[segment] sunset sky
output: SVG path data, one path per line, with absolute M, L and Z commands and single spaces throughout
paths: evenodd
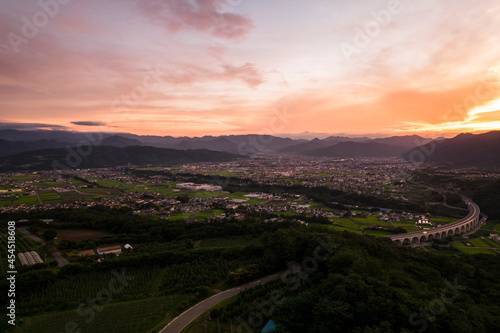
M 402 0 L 398 1 L 354 0 L 52 0 L 32 1 L 0 0 L 0 128 L 32 129 L 36 128 L 183 136 L 261 133 L 273 134 L 310 132 L 355 135 L 398 135 L 412 133 L 433 136 L 500 129 L 500 3 L 496 0 L 467 1 L 463 0 Z

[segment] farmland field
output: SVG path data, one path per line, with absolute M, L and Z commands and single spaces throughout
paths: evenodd
M 165 320 L 166 316 L 173 318 L 175 309 L 188 297 L 181 295 L 173 295 L 171 296 L 152 298 L 141 300 L 116 303 L 104 306 L 101 311 L 93 311 L 91 307 L 82 308 L 80 313 L 85 313 L 84 317 L 75 310 L 57 312 L 29 317 L 24 317 L 25 323 L 8 332 L 38 333 L 43 332 L 67 332 L 66 327 L 67 323 L 73 322 L 78 331 L 82 333 L 143 333 L 153 328 L 161 322 Z M 90 314 L 94 313 L 95 317 Z
M 42 254 L 43 254 L 42 248 L 40 244 L 32 240 L 28 237 L 21 233 L 16 230 L 16 265 L 20 266 L 21 264 L 18 258 L 17 254 L 27 252 L 36 251 L 43 258 Z M 3 224 L 0 228 L 0 274 L 6 274 L 7 268 L 7 226 Z
M 89 197 L 87 196 L 74 191 L 69 191 L 71 192 L 63 192 L 59 193 L 59 194 L 64 201 L 70 201 L 85 200 Z
M 379 237 L 390 236 L 395 234 L 389 231 L 379 230 L 363 230 L 363 235 L 369 235 Z
M 11 176 L 7 178 L 9 179 L 21 181 L 31 180 L 36 179 L 40 177 L 40 175 L 36 174 L 26 174 L 28 175 Z
M 500 245 L 496 242 L 487 238 L 482 238 L 484 239 L 476 239 L 468 241 L 474 246 L 477 247 L 491 247 L 500 248 Z
M 498 254 L 498 252 L 493 251 L 495 250 L 488 249 L 476 248 L 460 247 L 459 250 L 467 254 Z
M 39 187 L 58 187 L 65 186 L 69 185 L 69 182 L 55 182 L 51 181 L 49 182 L 44 182 L 36 183 L 32 184 L 35 185 Z
M 49 204 L 52 203 L 62 202 L 63 201 L 62 198 L 58 192 L 54 191 L 39 191 L 38 194 L 40 197 L 40 198 L 44 204 L 49 203 Z
M 30 196 L 21 196 L 11 199 L 4 199 L 0 200 L 0 206 L 13 205 L 20 205 L 22 204 L 35 205 L 39 204 L 38 198 L 35 196 Z

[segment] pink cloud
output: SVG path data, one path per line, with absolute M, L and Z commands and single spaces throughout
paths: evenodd
M 178 0 L 170 0 L 164 1 L 157 0 L 153 1 L 141 1 L 137 3 L 145 15 L 161 23 L 169 32 L 178 32 L 184 30 L 191 30 L 209 33 L 215 37 L 232 40 L 237 40 L 243 38 L 254 26 L 252 20 L 245 16 L 233 13 L 219 11 L 220 6 L 226 4 L 229 0 L 219 0 L 215 1 L 205 0 L 196 0 L 192 1 Z
M 262 72 L 257 68 L 255 64 L 250 63 L 246 63 L 240 66 L 235 66 L 227 64 L 220 64 L 221 69 L 211 69 L 191 64 L 176 64 L 175 69 L 169 70 L 166 73 L 162 78 L 166 82 L 178 85 L 183 84 L 188 84 L 215 81 L 221 81 L 225 82 L 232 81 L 241 81 L 247 84 L 249 87 L 254 88 L 263 83 L 264 81 Z

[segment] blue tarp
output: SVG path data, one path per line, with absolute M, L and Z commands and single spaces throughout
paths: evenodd
M 273 320 L 269 320 L 269 321 L 262 330 L 261 333 L 263 333 L 274 332 L 276 325 L 274 321 Z

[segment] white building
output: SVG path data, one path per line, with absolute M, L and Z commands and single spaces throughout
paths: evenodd
M 214 192 L 223 190 L 221 186 L 205 184 L 185 183 L 179 183 L 181 184 L 176 184 L 176 188 L 181 189 L 185 189 L 197 191 L 198 190 Z

